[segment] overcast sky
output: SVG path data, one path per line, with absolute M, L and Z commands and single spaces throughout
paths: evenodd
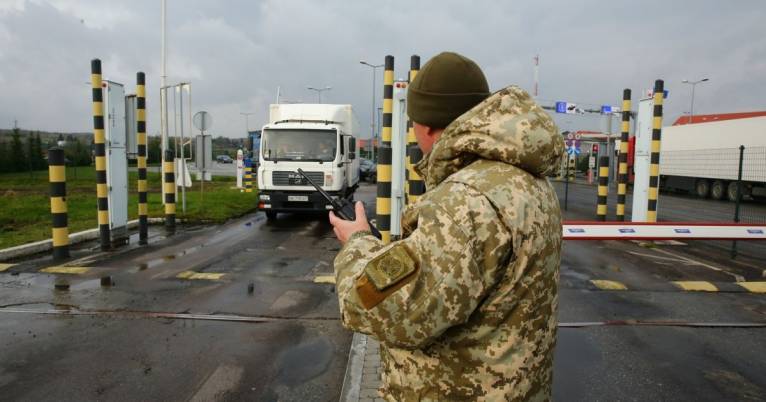
M 285 100 L 313 102 L 317 95 L 305 86 L 331 86 L 333 90 L 323 93 L 325 103 L 353 103 L 365 137 L 369 136 L 372 69 L 359 64 L 360 58 L 381 65 L 386 54 L 396 56 L 396 77 L 406 78 L 410 55 L 418 53 L 424 61 L 443 50 L 453 50 L 470 57 L 483 68 L 493 91 L 514 83 L 530 91 L 533 86 L 533 56 L 540 54 L 539 99 L 543 104 L 562 99 L 589 107 L 607 104 L 619 105 L 623 88 L 633 88 L 634 100 L 658 78 L 663 78 L 671 94 L 666 102 L 666 125 L 689 109 L 691 88 L 680 81 L 708 77 L 711 81 L 697 86 L 694 114 L 766 110 L 766 5 L 762 0 L 742 1 L 544 1 L 323 1 L 168 0 L 168 82 L 192 81 L 193 111 L 206 110 L 213 115 L 215 136 L 244 137 L 245 121 L 240 112 L 251 112 L 250 129 L 255 129 L 266 123 L 268 104 L 275 102 L 278 85 Z M 0 128 L 11 127 L 15 118 L 22 128 L 56 131 L 91 131 L 89 61 L 96 57 L 102 60 L 104 77 L 126 84 L 128 91 L 134 91 L 136 71 L 147 72 L 148 133 L 159 132 L 160 0 L 0 0 Z M 556 116 L 561 129 L 600 129 L 605 125 L 600 117 Z M 379 69 L 377 95 L 381 97 L 382 75 Z

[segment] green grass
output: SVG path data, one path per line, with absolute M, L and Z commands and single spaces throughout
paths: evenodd
M 51 225 L 48 175 L 47 171 L 0 174 L 0 249 L 35 241 L 49 239 L 51 235 Z M 254 210 L 257 200 L 257 191 L 250 193 L 242 193 L 235 187 L 235 177 L 214 177 L 213 182 L 206 182 L 204 186 L 204 200 L 200 195 L 200 182 L 193 181 L 193 187 L 186 188 L 186 213 L 182 212 L 180 192 L 177 196 L 177 217 L 192 223 L 219 223 Z M 67 171 L 67 202 L 70 233 L 90 229 L 97 227 L 97 221 L 95 171 L 93 167 L 69 167 Z M 156 173 L 148 173 L 149 197 L 149 217 L 164 217 L 164 208 L 161 202 L 160 174 Z M 137 173 L 129 172 L 129 220 L 137 219 Z

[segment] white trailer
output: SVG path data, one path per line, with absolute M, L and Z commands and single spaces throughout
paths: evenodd
M 360 178 L 357 151 L 358 124 L 351 105 L 313 104 L 271 104 L 269 122 L 262 129 L 258 159 L 257 177 L 259 189 L 258 209 L 265 211 L 268 219 L 275 219 L 278 212 L 331 210 L 332 206 L 296 171 L 300 168 L 316 183 L 332 196 L 352 200 Z
M 661 188 L 686 191 L 704 198 L 708 197 L 719 200 L 726 198 L 732 201 L 737 199 L 737 186 L 740 146 L 744 146 L 742 177 L 743 185 L 742 195 L 746 198 L 751 196 L 760 197 L 766 196 L 766 117 L 753 117 L 719 121 L 663 127 L 660 157 Z

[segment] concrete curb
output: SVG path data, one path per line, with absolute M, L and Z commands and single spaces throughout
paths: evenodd
M 342 387 L 340 399 L 341 402 L 359 402 L 360 396 L 364 361 L 367 345 L 367 336 L 355 332 L 352 339 L 347 366 Z
M 0 261 L 6 261 L 15 258 L 23 257 L 52 250 L 52 240 L 49 239 L 12 247 L 0 250 Z M 99 229 L 96 228 L 75 233 L 69 234 L 69 241 L 71 245 L 99 238 Z M 138 220 L 132 220 L 127 223 L 128 230 L 138 226 Z M 149 223 L 160 223 L 164 222 L 164 218 L 149 218 Z

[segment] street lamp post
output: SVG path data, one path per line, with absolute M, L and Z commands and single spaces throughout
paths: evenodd
M 692 86 L 691 98 L 690 113 L 688 121 L 689 124 L 691 124 L 693 116 L 694 99 L 695 93 L 695 89 L 696 85 L 700 83 L 709 81 L 709 78 L 704 78 L 696 81 L 684 80 L 681 82 Z
M 376 132 L 375 118 L 376 118 L 375 92 L 376 88 L 376 74 L 377 68 L 380 68 L 384 66 L 383 64 L 378 65 L 374 65 L 367 62 L 362 59 L 359 63 L 367 66 L 372 68 L 373 72 L 372 89 L 372 98 L 371 121 L 371 130 L 372 134 L 371 145 L 371 158 L 374 162 L 375 141 L 377 137 Z
M 323 88 L 307 87 L 308 90 L 312 90 L 317 92 L 318 98 L 318 103 L 320 104 L 322 103 L 321 96 L 321 92 L 324 91 L 331 90 L 332 88 L 328 86 L 327 86 Z

